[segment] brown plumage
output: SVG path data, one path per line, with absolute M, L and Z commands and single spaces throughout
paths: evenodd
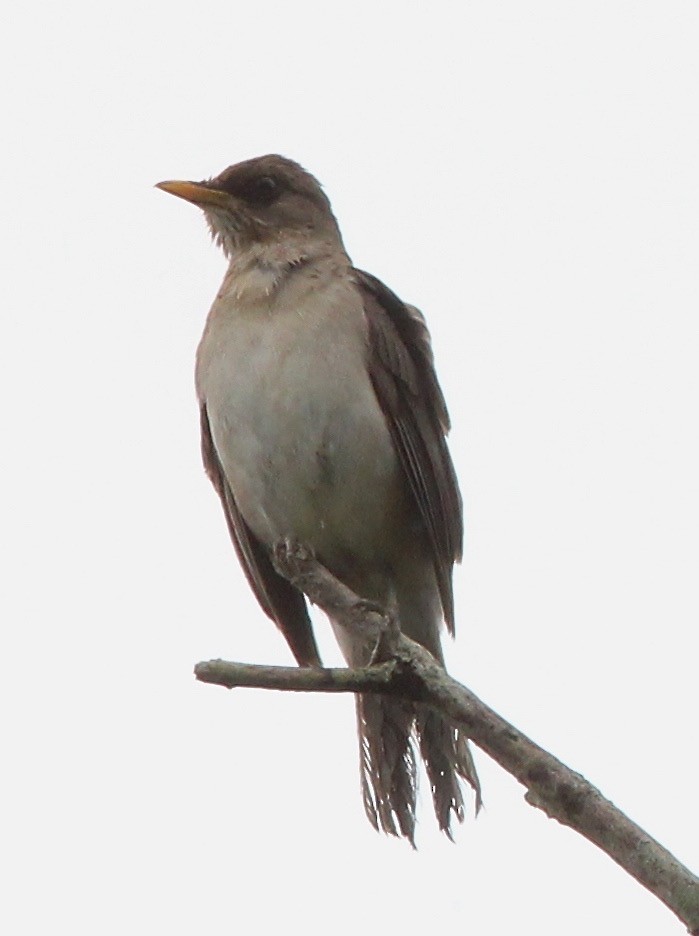
M 279 626 L 300 666 L 321 665 L 303 595 L 275 571 L 269 556 L 276 542 L 289 538 L 308 546 L 325 566 L 363 598 L 396 606 L 401 629 L 442 661 L 440 621 L 454 633 L 452 566 L 462 558 L 462 502 L 445 438 L 450 422 L 435 372 L 429 334 L 421 313 L 398 298 L 376 278 L 352 267 L 326 196 L 315 179 L 294 162 L 278 156 L 266 156 L 233 166 L 205 183 L 167 182 L 161 187 L 200 206 L 230 265 L 209 317 L 197 356 L 197 387 L 201 410 L 202 449 L 206 470 L 220 498 L 232 540 L 242 566 L 262 609 Z M 439 714 L 397 699 L 359 695 L 357 702 L 363 794 L 367 815 L 376 828 L 414 841 L 417 764 L 424 760 L 440 828 L 451 836 L 451 819 L 463 820 L 464 807 L 460 780 L 467 780 L 481 802 L 478 781 L 465 736 Z M 348 665 L 367 664 L 375 648 L 367 638 L 331 622 Z

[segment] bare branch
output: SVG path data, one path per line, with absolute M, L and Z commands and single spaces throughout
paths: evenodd
M 306 593 L 312 601 L 344 622 L 345 626 L 367 628 L 377 632 L 378 649 L 375 657 L 387 661 L 359 670 L 256 666 L 215 660 L 198 664 L 194 671 L 198 680 L 231 688 L 250 687 L 287 691 L 391 693 L 435 708 L 463 727 L 468 737 L 527 788 L 526 801 L 594 843 L 671 909 L 694 936 L 699 936 L 699 879 L 653 838 L 621 812 L 581 775 L 571 770 L 498 715 L 461 684 L 454 680 L 424 648 L 400 634 L 393 617 L 356 596 L 302 549 L 288 544 L 276 550 L 275 563 L 280 571 Z
M 202 682 L 220 685 L 230 689 L 244 687 L 249 688 L 272 689 L 284 691 L 341 693 L 374 692 L 388 691 L 395 667 L 393 661 L 362 669 L 354 670 L 343 668 L 307 668 L 259 665 L 229 662 L 222 660 L 212 660 L 197 664 L 195 671 L 196 678 Z

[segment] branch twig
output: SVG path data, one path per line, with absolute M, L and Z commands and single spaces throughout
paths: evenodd
M 628 818 L 581 775 L 573 771 L 516 729 L 450 676 L 424 648 L 400 634 L 392 618 L 356 596 L 302 549 L 286 547 L 277 550 L 275 562 L 280 571 L 325 610 L 342 619 L 346 626 L 361 626 L 377 632 L 378 648 L 376 657 L 387 661 L 358 670 L 259 666 L 214 660 L 197 664 L 194 672 L 198 680 L 231 688 L 248 687 L 293 691 L 373 693 L 393 694 L 434 707 L 463 727 L 468 737 L 527 788 L 526 801 L 561 823 L 572 828 L 601 849 L 671 909 L 694 936 L 699 936 L 699 879 L 647 833 Z

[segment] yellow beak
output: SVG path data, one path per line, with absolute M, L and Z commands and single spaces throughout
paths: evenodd
M 230 196 L 225 192 L 209 187 L 205 184 L 188 181 L 164 181 L 156 184 L 157 188 L 202 207 L 209 205 L 221 207 L 226 207 L 230 205 Z

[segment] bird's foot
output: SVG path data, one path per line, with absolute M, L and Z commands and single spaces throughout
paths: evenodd
M 394 656 L 400 633 L 400 627 L 396 605 L 394 601 L 386 608 L 382 609 L 382 620 L 376 645 L 370 659 L 370 664 L 378 664 L 387 661 Z
M 375 601 L 359 596 L 338 579 L 316 559 L 311 548 L 289 536 L 273 544 L 271 558 L 276 570 L 306 595 L 311 602 L 322 607 L 335 623 L 363 636 L 367 643 L 375 647 L 371 655 L 371 663 L 378 663 L 390 658 L 400 632 L 396 603 L 393 599 L 387 607 Z
M 307 573 L 310 565 L 316 561 L 312 549 L 294 538 L 286 537 L 274 544 L 272 548 L 272 560 L 275 567 L 286 578 L 293 580 Z

